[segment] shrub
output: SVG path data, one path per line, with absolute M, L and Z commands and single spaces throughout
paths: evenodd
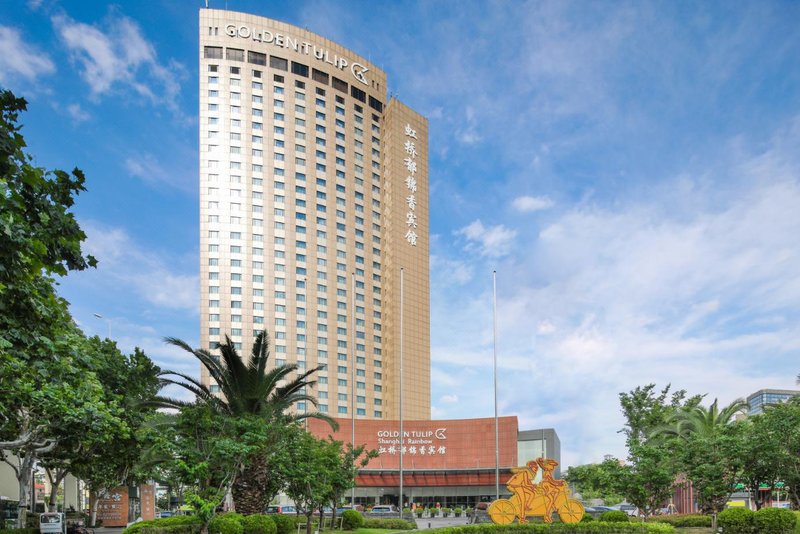
M 703 527 L 710 528 L 712 524 L 712 520 L 711 516 L 698 514 L 679 514 L 677 515 L 668 515 L 652 516 L 647 519 L 650 522 L 659 522 L 669 524 L 675 527 L 682 528 Z
M 629 522 L 629 516 L 625 512 L 617 510 L 611 510 L 602 513 L 599 517 L 599 521 L 606 522 Z
M 461 515 L 463 511 L 462 508 L 458 507 L 457 506 L 454 510 L 454 514 L 455 512 L 456 516 L 460 516 Z
M 404 507 L 402 510 L 403 513 L 406 514 L 411 512 L 411 509 L 407 507 Z
M 209 534 L 243 534 L 243 516 L 236 513 L 226 513 L 214 516 L 209 523 L 208 528 Z
M 451 509 L 448 507 L 443 507 L 442 506 L 441 511 L 444 517 L 447 517 L 451 513 Z
M 342 514 L 342 527 L 347 530 L 354 530 L 362 527 L 364 523 L 364 517 L 358 511 L 354 510 L 345 510 Z
M 262 514 L 253 515 L 245 516 L 242 521 L 243 529 L 243 534 L 276 534 L 276 526 L 274 521 L 270 516 Z
M 296 523 L 291 516 L 283 514 L 276 514 L 271 517 L 276 527 L 276 534 L 294 534 L 296 527 Z
M 377 529 L 402 530 L 411 530 L 416 528 L 416 524 L 414 522 L 400 519 L 385 518 L 387 519 L 365 519 L 362 528 Z
M 779 508 L 763 508 L 754 514 L 753 523 L 755 532 L 775 534 L 791 534 L 794 530 L 796 521 L 796 517 L 794 513 L 788 510 Z
M 14 529 L 0 529 L 0 534 L 39 534 L 39 529 L 31 527 L 32 528 Z
M 594 521 L 594 519 L 589 513 L 585 513 L 581 519 L 580 523 L 585 523 Z
M 167 518 L 163 518 L 139 522 L 131 525 L 124 530 L 122 534 L 198 534 L 202 526 L 201 521 L 195 516 L 175 516 Z
M 752 534 L 754 531 L 754 512 L 745 508 L 729 508 L 718 514 L 718 526 L 723 528 L 724 534 Z

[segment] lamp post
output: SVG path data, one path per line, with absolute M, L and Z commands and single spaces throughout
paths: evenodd
M 98 313 L 94 313 L 93 315 L 97 318 L 106 322 L 107 324 L 107 337 L 110 341 L 111 339 L 112 332 L 111 327 L 111 320 L 106 318 L 102 315 Z

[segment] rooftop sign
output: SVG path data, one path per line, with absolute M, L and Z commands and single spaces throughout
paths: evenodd
M 342 71 L 349 70 L 354 78 L 359 82 L 365 85 L 369 85 L 364 74 L 371 69 L 355 61 L 348 61 L 348 59 L 331 52 L 327 49 L 286 34 L 268 30 L 255 28 L 245 25 L 227 24 L 224 31 L 229 37 L 247 39 L 256 42 L 270 44 L 276 47 L 294 51 L 312 57 L 321 62 L 327 63 Z

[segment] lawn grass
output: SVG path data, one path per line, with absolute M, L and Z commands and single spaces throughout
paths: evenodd
M 678 534 L 712 534 L 714 531 L 709 527 L 691 527 L 677 528 L 676 526 L 675 532 Z

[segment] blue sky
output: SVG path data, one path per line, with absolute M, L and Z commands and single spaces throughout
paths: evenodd
M 555 427 L 561 438 L 564 465 L 602 460 L 604 454 L 624 455 L 618 393 L 649 383 L 674 386 L 726 402 L 765 387 L 793 388 L 800 365 L 800 6 L 796 2 L 321 2 L 227 1 L 228 8 L 276 18 L 332 38 L 387 70 L 391 91 L 430 120 L 432 371 L 432 414 L 439 418 L 492 416 L 492 271 L 497 269 L 500 414 L 518 415 L 521 428 Z M 87 247 L 101 261 L 97 270 L 70 275 L 60 284 L 76 318 L 88 334 L 111 334 L 126 351 L 140 345 L 162 366 L 197 374 L 197 364 L 162 344 L 163 335 L 198 341 L 197 28 L 198 1 L 99 2 L 98 1 L 6 1 L 0 11 L 0 84 L 29 99 L 24 134 L 39 166 L 83 169 L 89 179 L 75 209 L 89 237 Z

